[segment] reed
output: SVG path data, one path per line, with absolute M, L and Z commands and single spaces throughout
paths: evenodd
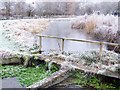
M 94 20 L 90 19 L 92 20 L 87 20 L 85 24 L 85 31 L 89 34 L 93 32 L 95 30 L 96 26 L 96 21 L 93 19 Z

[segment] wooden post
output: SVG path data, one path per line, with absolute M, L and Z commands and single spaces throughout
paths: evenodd
M 100 46 L 100 52 L 99 50 L 100 60 L 101 60 L 102 55 L 103 43 L 101 41 Z
M 64 39 L 62 39 L 62 51 L 64 51 Z
M 40 36 L 40 45 L 39 50 L 41 55 L 42 49 L 42 36 Z

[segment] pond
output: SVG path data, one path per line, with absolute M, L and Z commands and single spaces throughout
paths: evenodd
M 88 35 L 81 31 L 81 32 L 77 30 L 73 29 L 71 29 L 71 25 L 73 21 L 71 20 L 61 21 L 63 20 L 59 21 L 55 20 L 51 22 L 47 30 L 42 33 L 42 35 L 46 35 L 55 36 L 69 38 L 80 39 L 91 40 L 95 40 Z M 99 45 L 83 42 L 67 41 L 65 40 L 64 46 L 64 50 L 67 51 L 71 51 L 73 52 L 80 51 L 78 52 L 83 51 L 81 52 L 95 49 L 99 49 L 100 46 Z M 42 44 L 42 50 L 47 50 L 51 49 L 56 50 L 57 48 L 57 50 L 61 49 L 61 40 L 54 39 L 48 38 L 43 38 L 42 41 L 43 41 Z M 104 48 L 105 50 L 105 45 Z

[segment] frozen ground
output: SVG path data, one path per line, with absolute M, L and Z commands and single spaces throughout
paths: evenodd
M 0 21 L 0 31 L 1 29 L 0 36 L 0 49 L 6 50 L 19 51 L 25 51 L 29 52 L 30 49 L 37 48 L 38 40 L 36 40 L 37 38 L 36 39 L 35 34 L 41 33 L 47 26 L 49 22 L 48 20 L 41 20 L 37 19 L 39 20 L 10 20 Z

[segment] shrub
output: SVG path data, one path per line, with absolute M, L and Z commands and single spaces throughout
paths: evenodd
M 75 22 L 77 23 L 72 24 L 72 28 L 75 29 L 85 29 L 85 23 L 83 22 Z

